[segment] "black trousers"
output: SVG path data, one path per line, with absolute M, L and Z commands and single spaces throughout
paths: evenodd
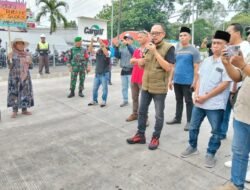
M 191 89 L 191 85 L 187 85 L 177 84 L 175 82 L 174 87 L 175 94 L 176 100 L 176 110 L 175 119 L 179 121 L 181 121 L 182 117 L 183 107 L 183 97 L 185 100 L 186 106 L 186 110 L 187 122 L 190 122 L 191 118 L 192 110 L 193 106 L 192 93 Z

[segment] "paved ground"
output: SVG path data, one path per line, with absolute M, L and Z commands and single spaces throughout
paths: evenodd
M 180 158 L 180 153 L 187 147 L 188 133 L 183 131 L 184 121 L 181 125 L 169 126 L 165 125 L 163 130 L 159 149 L 155 151 L 148 150 L 147 145 L 127 145 L 125 139 L 133 135 L 136 130 L 136 122 L 126 123 L 125 118 L 131 113 L 131 105 L 120 109 L 121 97 L 120 77 L 118 71 L 113 74 L 113 84 L 109 89 L 108 105 L 104 108 L 86 106 L 91 99 L 93 74 L 88 75 L 86 82 L 85 98 L 76 97 L 71 99 L 66 98 L 69 86 L 69 79 L 66 68 L 62 67 L 51 71 L 52 75 L 33 80 L 35 99 L 35 107 L 31 109 L 33 113 L 32 117 L 19 115 L 16 119 L 10 119 L 11 109 L 6 108 L 7 71 L 0 70 L 0 75 L 3 79 L 0 83 L 0 108 L 2 112 L 2 120 L 0 124 L 0 190 L 7 190 L 127 190 L 149 190 L 153 189 L 162 190 L 208 190 L 226 182 L 230 175 L 230 169 L 224 167 L 223 163 L 230 158 L 230 146 L 232 138 L 232 129 L 229 130 L 228 138 L 223 141 L 217 156 L 218 161 L 216 167 L 212 169 L 207 169 L 203 165 L 210 129 L 206 120 L 202 126 L 199 142 L 200 154 L 187 159 Z M 173 118 L 175 107 L 174 95 L 171 91 L 166 98 L 165 120 Z M 149 113 L 150 125 L 146 133 L 148 143 L 151 137 L 154 121 L 154 108 L 152 103 Z M 32 76 L 38 78 L 34 69 Z

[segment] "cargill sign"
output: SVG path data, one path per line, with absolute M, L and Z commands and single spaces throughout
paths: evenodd
M 89 28 L 90 27 L 85 27 L 84 29 L 84 33 L 87 34 L 94 34 L 95 36 L 99 35 L 103 35 L 103 33 L 104 29 L 102 29 L 97 25 L 93 25 Z

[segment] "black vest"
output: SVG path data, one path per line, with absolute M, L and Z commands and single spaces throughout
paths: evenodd
M 105 56 L 105 55 L 101 49 L 99 49 L 96 53 L 96 64 L 95 73 L 98 74 L 103 74 L 107 72 L 109 72 L 110 58 Z

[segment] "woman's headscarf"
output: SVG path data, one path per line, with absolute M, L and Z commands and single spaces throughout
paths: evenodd
M 17 55 L 17 56 L 20 61 L 20 69 L 21 67 L 20 74 L 21 80 L 24 81 L 27 77 L 28 76 L 29 64 L 30 64 L 29 53 L 24 50 L 21 50 L 21 51 L 16 48 L 16 43 L 17 42 L 13 43 L 12 47 L 13 53 Z

